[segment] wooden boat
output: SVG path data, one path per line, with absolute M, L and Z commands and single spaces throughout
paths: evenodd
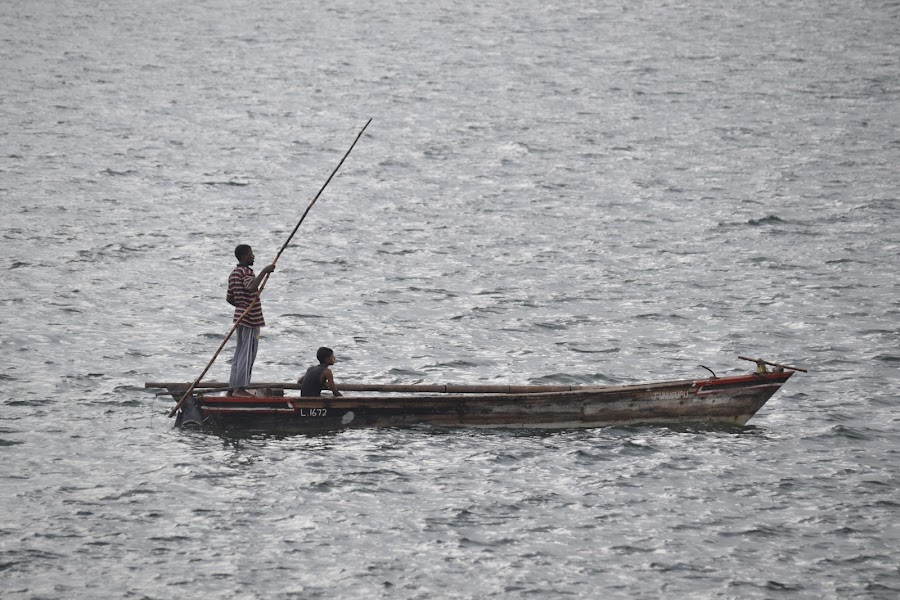
M 227 383 L 200 384 L 178 411 L 176 425 L 253 432 L 317 432 L 366 427 L 404 427 L 413 426 L 560 429 L 642 424 L 672 424 L 693 423 L 743 426 L 795 372 L 806 370 L 761 360 L 739 357 L 758 363 L 756 372 L 732 376 L 703 378 L 614 386 L 526 385 L 394 385 L 338 384 L 343 396 L 304 397 L 285 395 L 286 391 L 299 389 L 297 384 L 261 383 L 253 386 L 260 396 L 224 396 Z M 144 387 L 163 389 L 179 401 L 191 384 L 147 382 Z M 776 367 L 770 372 L 765 365 Z

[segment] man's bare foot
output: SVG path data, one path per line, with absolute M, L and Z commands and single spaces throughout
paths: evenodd
M 254 395 L 247 390 L 243 388 L 236 388 L 233 392 L 232 396 L 250 397 Z

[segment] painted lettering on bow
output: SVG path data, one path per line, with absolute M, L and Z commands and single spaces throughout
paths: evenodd
M 327 409 L 323 408 L 314 408 L 306 409 L 302 408 L 298 410 L 301 417 L 323 417 L 327 416 Z
M 675 391 L 657 392 L 652 395 L 652 399 L 657 400 L 673 400 L 677 399 L 688 398 L 690 394 L 688 390 L 679 390 Z

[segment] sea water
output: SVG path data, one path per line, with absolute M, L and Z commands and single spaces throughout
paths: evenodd
M 0 283 L 0 458 L 0 594 L 5 598 L 896 598 L 900 593 L 898 459 L 900 180 L 900 5 L 883 1 L 556 2 L 135 0 L 115 2 L 8 0 L 0 4 L 0 247 L 4 258 Z M 372 123 L 283 253 L 262 297 L 266 319 L 254 372 L 256 381 L 293 381 L 312 363 L 321 344 L 336 350 L 336 381 L 391 383 L 624 383 L 696 377 L 752 371 L 739 354 L 805 366 L 744 428 L 640 427 L 572 431 L 358 430 L 315 436 L 224 436 L 174 429 L 166 414 L 175 403 L 142 387 L 145 381 L 191 381 L 200 374 L 231 325 L 224 289 L 237 243 L 252 244 L 259 268 L 272 259 L 368 118 Z M 227 346 L 206 379 L 226 380 L 232 345 Z

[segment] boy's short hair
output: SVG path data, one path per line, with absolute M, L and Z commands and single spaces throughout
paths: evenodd
M 235 248 L 234 253 L 238 261 L 242 261 L 245 255 L 251 250 L 251 246 L 244 244 L 240 244 Z
M 333 354 L 333 350 L 327 347 L 320 347 L 317 351 L 316 357 L 320 363 L 324 362 Z

